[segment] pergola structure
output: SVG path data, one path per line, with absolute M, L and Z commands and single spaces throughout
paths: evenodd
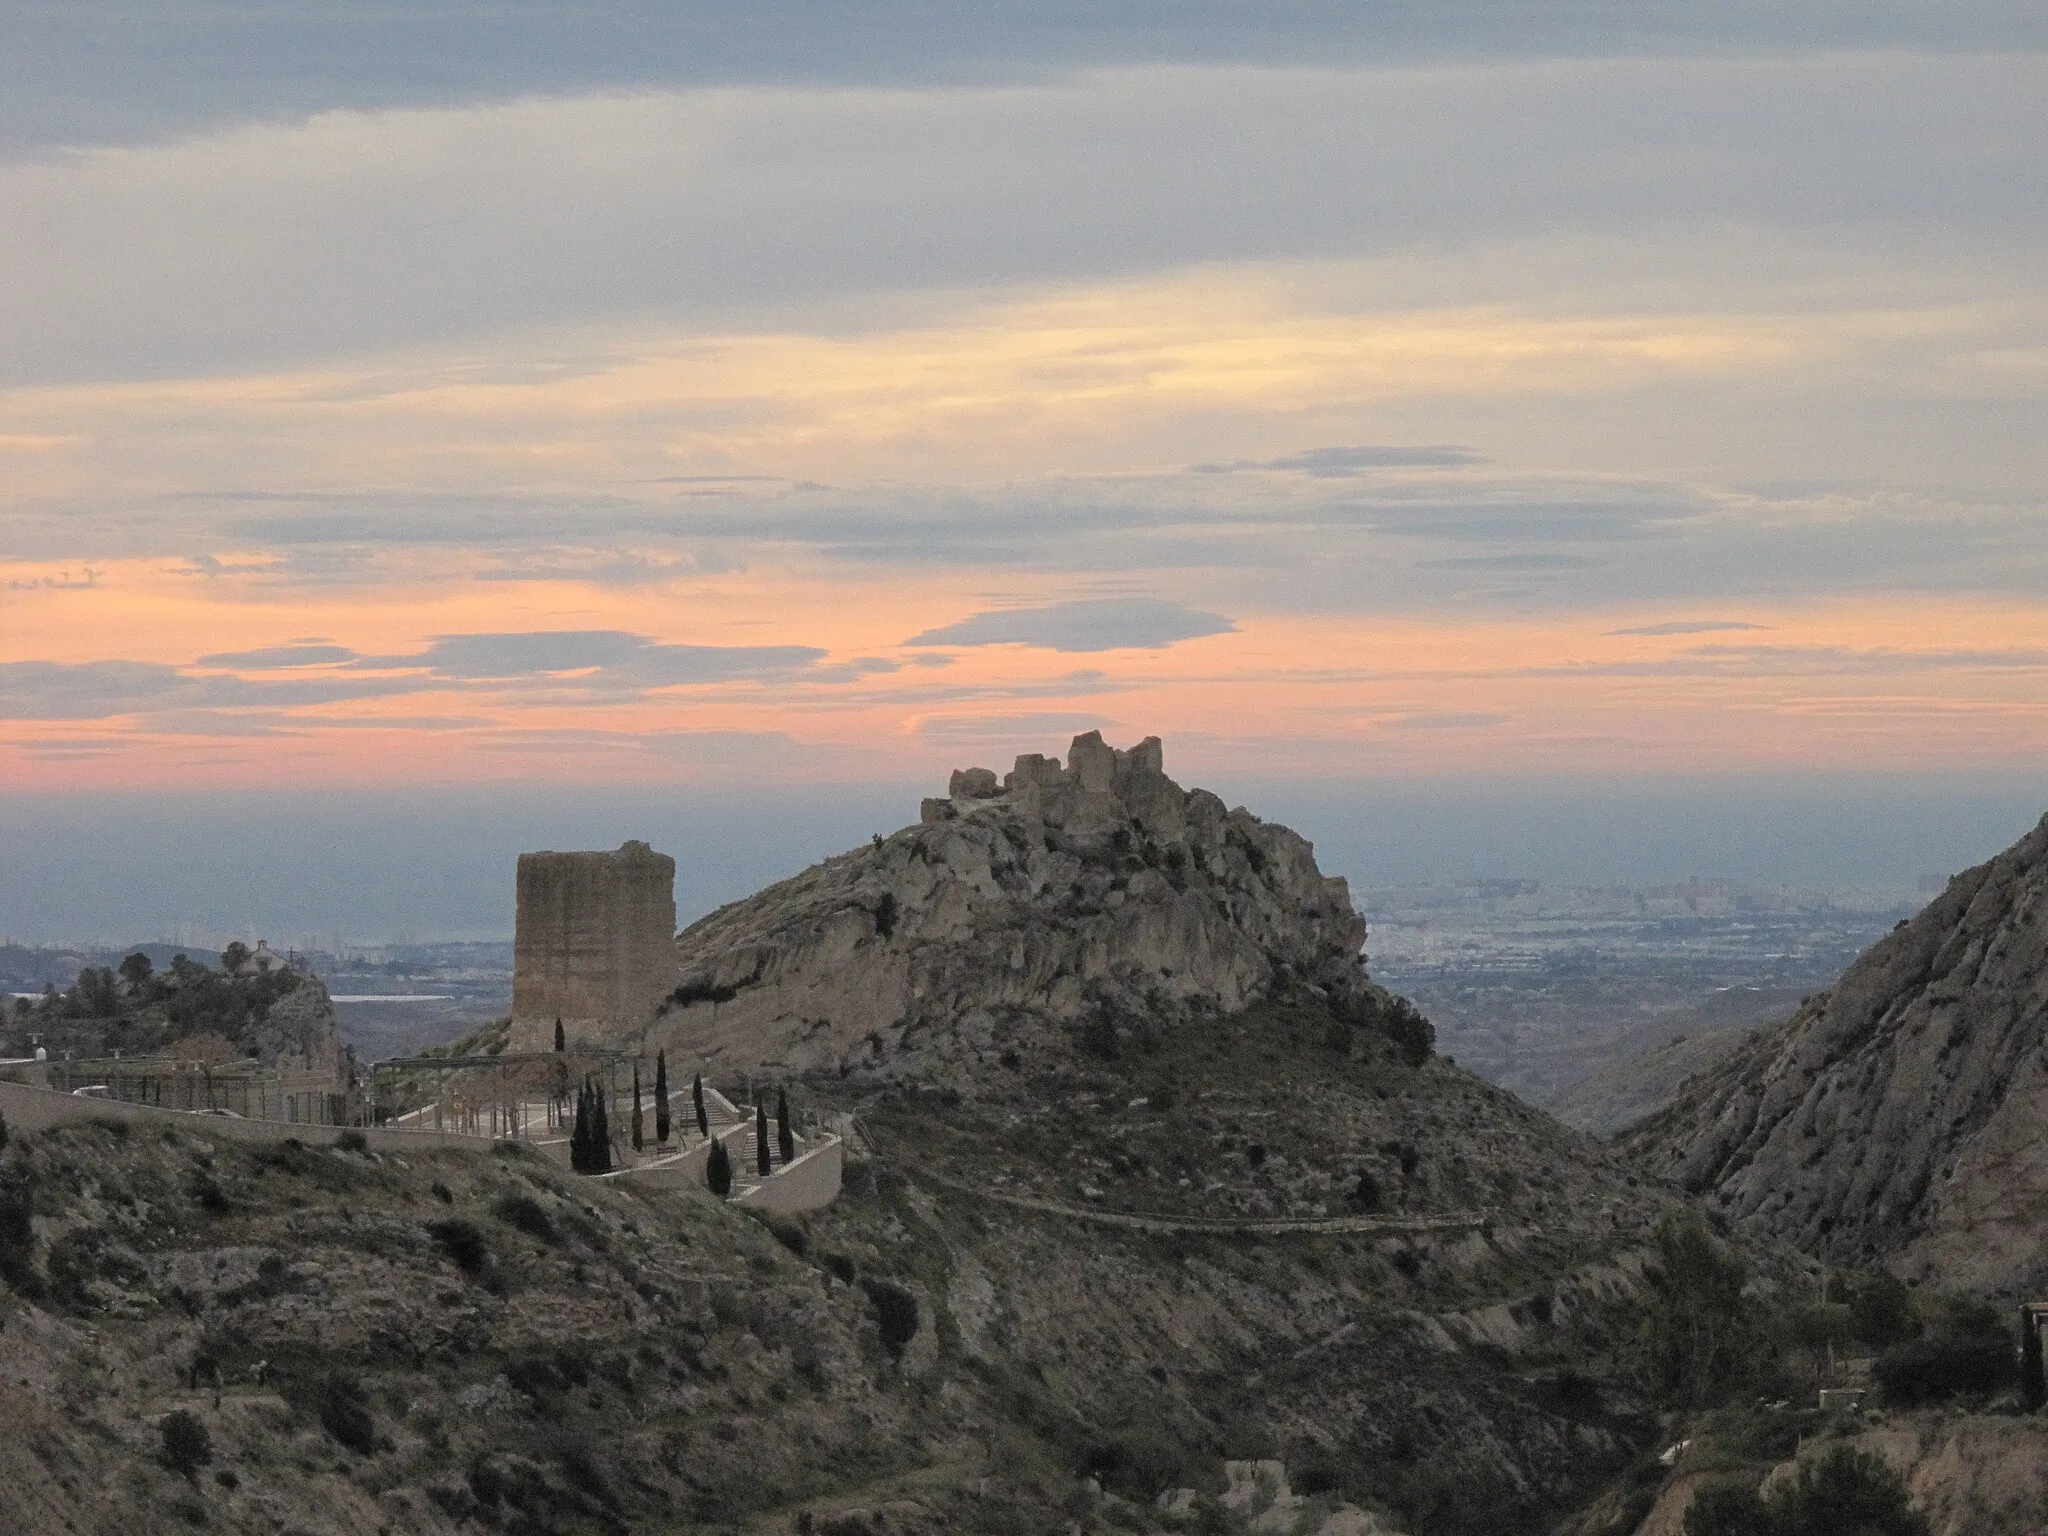
M 613 1107 L 630 1091 L 631 1070 L 638 1058 L 629 1052 L 580 1045 L 568 1050 L 469 1056 L 417 1056 L 386 1059 L 371 1064 L 371 1099 L 375 1123 L 453 1131 L 482 1137 L 548 1140 L 567 1133 L 569 1108 L 577 1087 L 585 1078 L 595 1078 Z

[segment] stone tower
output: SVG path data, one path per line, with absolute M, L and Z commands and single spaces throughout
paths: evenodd
M 627 841 L 615 852 L 532 852 L 518 857 L 512 1051 L 550 1051 L 557 1017 L 570 1038 L 616 1045 L 637 1040 L 653 1021 L 655 1009 L 676 984 L 674 860 L 640 841 Z

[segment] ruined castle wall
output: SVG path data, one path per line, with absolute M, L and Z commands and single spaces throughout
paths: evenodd
M 674 860 L 637 841 L 612 852 L 542 852 L 522 854 L 518 861 L 512 1047 L 516 1051 L 550 1050 L 557 1017 L 572 1038 L 604 1042 L 638 1036 L 652 1023 L 655 1009 L 675 984 Z

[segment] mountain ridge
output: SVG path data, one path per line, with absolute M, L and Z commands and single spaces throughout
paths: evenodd
M 1342 878 L 1323 876 L 1306 838 L 1166 776 L 1157 737 L 1118 752 L 1093 732 L 1074 738 L 1068 763 L 1028 754 L 1001 781 L 987 768 L 955 771 L 948 796 L 925 800 L 919 823 L 828 860 L 698 920 L 677 938 L 680 981 L 646 1042 L 725 1067 L 876 1069 L 910 1051 L 916 1067 L 949 1056 L 970 1069 L 985 1069 L 1012 1047 L 1025 1020 L 1064 1027 L 1140 1015 L 1156 1021 L 1196 1011 L 1235 1012 L 1282 986 L 1309 987 L 1325 995 L 1367 995 L 1361 947 L 1367 934 Z
M 2012 1292 L 2048 1284 L 2048 816 L 2005 852 L 1954 877 L 1940 895 L 1868 950 L 1832 988 L 1686 1086 L 1671 1105 L 1626 1132 L 1621 1145 L 1690 1191 L 1705 1195 L 1742 1226 L 1842 1265 L 1890 1264 L 1912 1278 L 1979 1291 Z

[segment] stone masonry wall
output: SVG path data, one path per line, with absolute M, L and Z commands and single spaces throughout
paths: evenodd
M 676 985 L 674 860 L 636 840 L 612 852 L 541 852 L 522 854 L 518 859 L 512 1050 L 541 1052 L 552 1048 L 554 1023 L 559 1017 L 571 1038 L 613 1040 L 645 1032 L 664 997 Z

